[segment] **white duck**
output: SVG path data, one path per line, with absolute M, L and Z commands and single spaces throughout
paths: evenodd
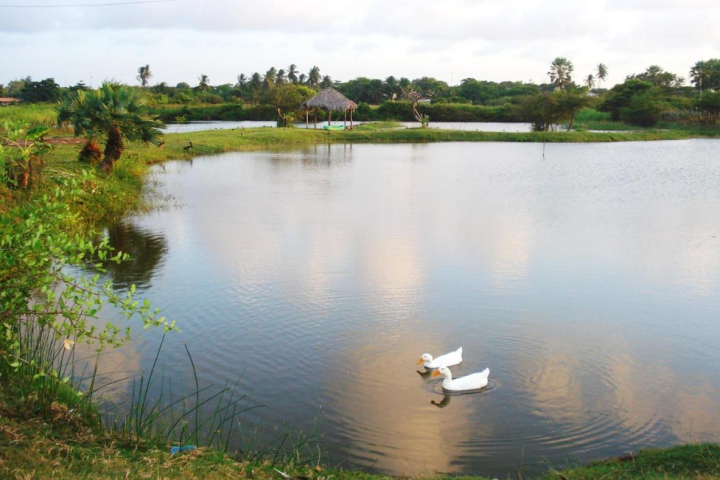
M 422 364 L 427 369 L 436 369 L 445 366 L 453 366 L 462 363 L 462 347 L 457 349 L 457 350 L 438 357 L 434 359 L 430 354 L 425 353 L 417 363 L 418 365 Z
M 433 372 L 432 377 L 443 375 L 444 379 L 442 383 L 443 390 L 452 391 L 458 391 L 475 390 L 483 388 L 488 385 L 488 379 L 490 370 L 487 368 L 481 372 L 468 375 L 457 379 L 453 379 L 451 372 L 448 368 L 444 366 Z

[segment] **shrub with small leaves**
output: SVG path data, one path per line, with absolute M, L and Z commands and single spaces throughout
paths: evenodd
M 25 382 L 39 378 L 62 379 L 67 383 L 68 358 L 66 351 L 72 352 L 77 344 L 92 343 L 98 353 L 105 347 L 119 347 L 130 338 L 130 329 L 108 321 L 100 314 L 104 305 L 111 304 L 127 318 L 138 317 L 146 328 L 158 327 L 168 331 L 175 329 L 175 325 L 150 306 L 149 302 L 137 300 L 134 286 L 122 294 L 116 293 L 110 282 L 101 283 L 102 262 L 121 262 L 127 259 L 127 253 L 112 251 L 107 239 L 97 240 L 97 236 L 82 229 L 69 205 L 80 200 L 84 194 L 78 183 L 66 182 L 40 198 L 36 198 L 0 215 L 0 374 L 6 381 Z M 90 271 L 91 265 L 97 274 L 80 274 L 72 272 Z
M 42 177 L 43 157 L 49 152 L 51 147 L 44 142 L 44 136 L 48 133 L 48 128 L 44 126 L 39 126 L 26 130 L 24 126 L 12 123 L 5 123 L 3 127 L 4 134 L 0 141 L 0 183 L 14 187 L 25 188 L 39 181 Z

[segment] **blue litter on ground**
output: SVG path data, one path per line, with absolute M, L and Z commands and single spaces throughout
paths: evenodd
M 170 453 L 171 456 L 175 454 L 180 452 L 194 450 L 196 446 L 192 445 L 187 445 L 189 446 L 176 446 L 171 448 Z

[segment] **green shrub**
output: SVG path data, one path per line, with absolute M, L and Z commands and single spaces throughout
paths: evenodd
M 606 112 L 602 112 L 597 110 L 593 108 L 584 108 L 577 111 L 575 118 L 576 122 L 595 122 L 610 121 L 611 117 L 610 113 Z
M 704 93 L 695 100 L 695 107 L 700 111 L 704 113 L 706 123 L 707 122 L 717 122 L 720 118 L 720 92 L 715 92 L 713 93 Z
M 205 92 L 203 93 L 198 93 L 196 97 L 202 103 L 211 104 L 213 105 L 222 104 L 224 100 L 220 95 Z
M 125 254 L 112 254 L 106 239 L 95 244 L 93 232 L 84 232 L 77 222 L 77 216 L 71 210 L 71 205 L 84 201 L 86 186 L 97 183 L 93 173 L 84 172 L 82 181 L 58 185 L 48 193 L 34 198 L 0 215 L 0 294 L 0 375 L 4 386 L 19 395 L 40 390 L 36 398 L 46 410 L 58 396 L 58 392 L 72 385 L 73 353 L 76 344 L 94 343 L 97 348 L 121 346 L 129 337 L 130 330 L 106 321 L 99 313 L 104 304 L 112 305 L 129 318 L 137 314 L 146 327 L 155 326 L 170 330 L 175 326 L 158 315 L 158 311 L 151 308 L 148 302 L 141 303 L 136 300 L 134 286 L 123 297 L 114 292 L 110 283 L 99 284 L 99 274 L 91 277 L 72 275 L 70 267 L 86 267 L 92 264 L 97 271 L 102 262 L 118 262 L 127 258 Z
M 621 110 L 621 118 L 628 123 L 644 127 L 651 127 L 656 125 L 660 120 L 663 113 L 668 110 L 668 105 L 658 94 L 651 91 L 647 91 L 633 96 L 629 105 Z
M 356 110 L 353 115 L 354 119 L 361 121 L 371 121 L 376 119 L 376 112 L 366 103 L 360 102 Z
M 608 92 L 598 109 L 601 111 L 610 113 L 613 121 L 617 121 L 621 118 L 623 109 L 629 107 L 633 97 L 654 88 L 652 83 L 638 79 L 630 78 L 623 83 L 615 86 Z

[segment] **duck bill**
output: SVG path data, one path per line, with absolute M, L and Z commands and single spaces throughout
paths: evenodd
M 422 358 L 417 361 L 417 365 L 421 365 L 423 363 L 423 359 Z
M 434 371 L 431 375 L 431 377 L 435 377 L 440 375 L 440 371 L 438 370 Z

